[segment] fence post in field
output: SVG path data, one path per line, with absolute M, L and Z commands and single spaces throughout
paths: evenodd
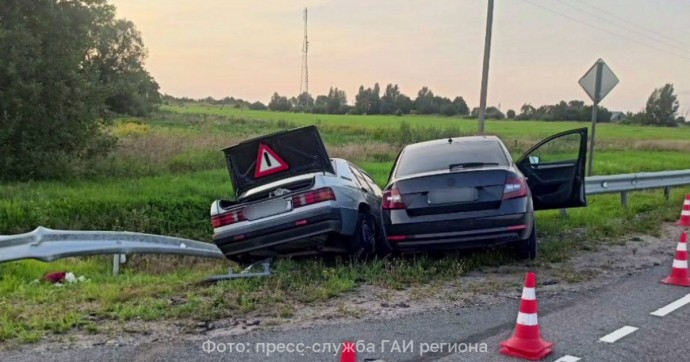
M 671 197 L 671 187 L 664 187 L 664 194 L 666 201 L 669 201 Z

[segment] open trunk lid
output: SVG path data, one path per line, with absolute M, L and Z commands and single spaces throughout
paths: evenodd
M 335 173 L 324 145 L 316 126 L 308 126 L 255 138 L 224 149 L 223 148 L 236 197 L 253 188 L 283 179 L 304 174 L 319 172 Z

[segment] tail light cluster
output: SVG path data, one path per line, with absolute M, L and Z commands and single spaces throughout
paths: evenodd
M 382 208 L 385 209 L 405 209 L 406 207 L 402 199 L 402 196 L 397 188 L 393 188 L 388 190 L 383 193 Z
M 337 200 L 334 191 L 330 188 L 322 188 L 316 190 L 293 196 L 292 199 L 292 204 L 293 208 L 296 208 L 313 204 L 333 200 Z
M 528 187 L 524 178 L 516 177 L 508 177 L 504 187 L 503 200 L 513 199 L 517 198 L 526 197 L 528 194 Z
M 212 224 L 214 228 L 230 225 L 236 223 L 247 220 L 243 213 L 243 209 L 238 209 L 223 214 L 217 215 L 212 217 Z

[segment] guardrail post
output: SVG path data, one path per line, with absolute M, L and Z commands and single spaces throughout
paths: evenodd
M 560 214 L 562 218 L 567 219 L 569 216 L 567 212 L 567 209 L 563 208 L 561 209 L 560 210 Z
M 629 197 L 629 192 L 625 191 L 623 192 L 621 192 L 621 204 L 622 206 L 627 208 L 628 207 Z
M 669 201 L 671 197 L 671 187 L 667 187 L 669 186 L 665 187 L 664 188 L 664 194 L 666 201 Z
M 113 275 L 116 276 L 118 275 L 121 269 L 121 265 L 125 263 L 127 259 L 127 258 L 126 254 L 114 254 L 113 257 Z
M 117 276 L 119 274 L 120 270 L 120 254 L 115 254 L 113 255 L 112 268 L 112 272 L 113 276 Z

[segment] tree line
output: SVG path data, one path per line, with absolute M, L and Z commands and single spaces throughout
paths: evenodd
M 106 127 L 115 114 L 145 116 L 160 104 L 159 86 L 144 67 L 146 51 L 141 35 L 131 21 L 115 18 L 115 8 L 104 0 L 1 0 L 0 5 L 0 115 L 0 179 L 33 179 L 66 176 L 81 161 L 105 154 L 115 146 L 116 141 Z
M 475 107 L 471 111 L 463 97 L 459 96 L 452 99 L 435 95 L 426 85 L 419 90 L 415 99 L 403 94 L 397 84 L 388 84 L 382 94 L 380 86 L 377 82 L 373 87 L 360 86 L 353 105 L 349 105 L 344 91 L 331 87 L 327 95 L 318 95 L 315 100 L 309 93 L 303 93 L 295 97 L 288 98 L 275 92 L 267 106 L 260 102 L 248 103 L 246 108 L 254 110 L 267 110 L 283 112 L 298 112 L 324 114 L 391 115 L 418 114 L 430 115 L 461 116 L 468 118 L 478 118 L 479 108 Z M 535 107 L 528 103 L 523 104 L 517 112 L 511 108 L 504 114 L 497 106 L 487 106 L 486 119 L 536 120 L 551 121 L 591 121 L 593 106 L 581 100 L 562 101 L 554 104 Z M 672 84 L 666 84 L 652 92 L 643 110 L 636 113 L 629 112 L 615 120 L 623 123 L 659 126 L 677 126 L 686 122 L 685 118 L 678 115 L 679 103 Z M 599 105 L 597 113 L 597 122 L 610 122 L 613 112 Z M 236 104 L 237 109 L 241 106 Z
M 319 95 L 315 98 L 306 92 L 294 97 L 288 98 L 275 92 L 267 106 L 257 102 L 253 103 L 251 109 L 268 109 L 273 111 L 294 112 L 302 112 L 322 114 L 392 115 L 417 114 L 441 114 L 449 116 L 459 115 L 466 116 L 470 113 L 466 101 L 461 97 L 456 97 L 452 100 L 446 97 L 436 95 L 427 87 L 423 87 L 419 90 L 415 99 L 403 94 L 397 84 L 388 84 L 382 92 L 377 82 L 373 87 L 360 86 L 353 105 L 348 104 L 346 93 L 338 88 L 331 87 L 327 95 Z

